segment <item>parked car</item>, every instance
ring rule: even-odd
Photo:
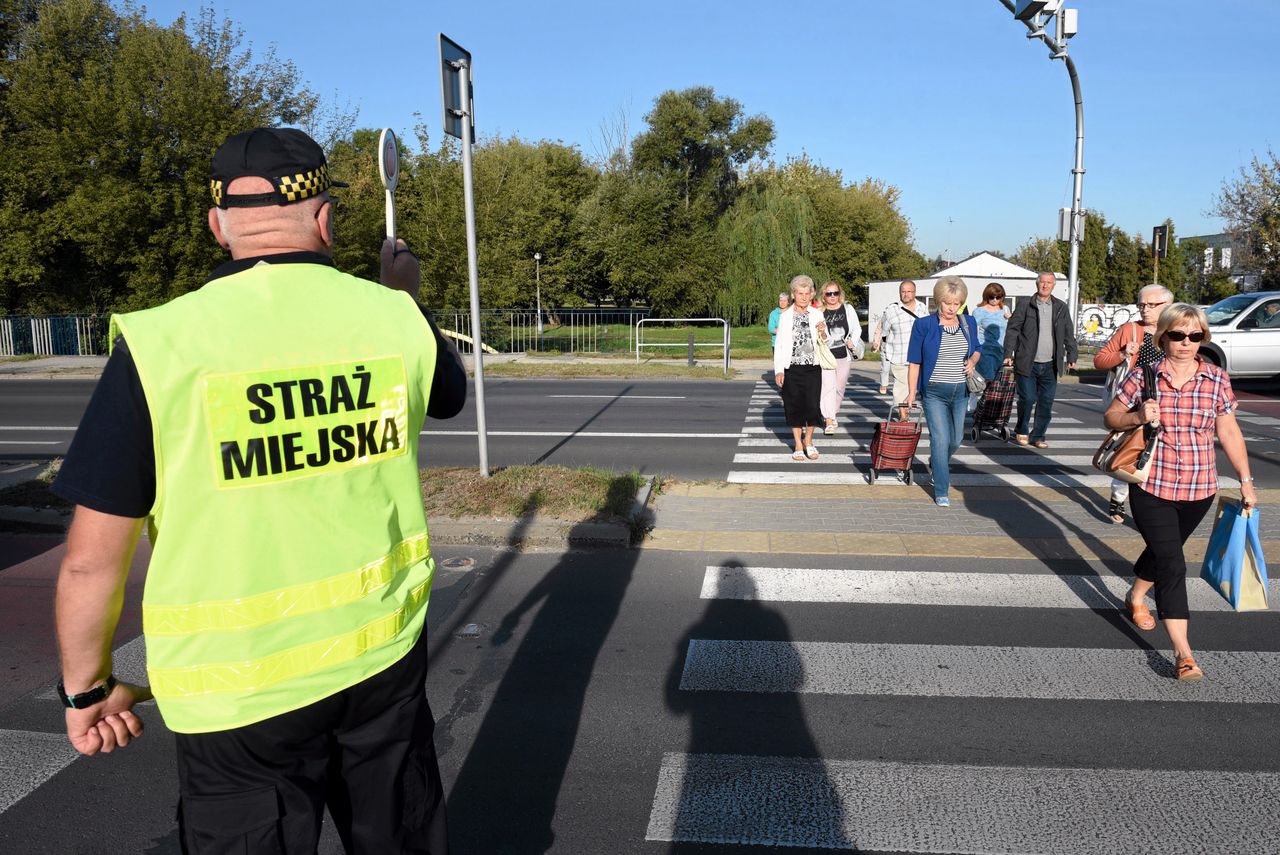
[[[1203,358],[1221,367],[1232,377],[1268,377],[1280,375],[1280,290],[1237,294],[1224,299],[1206,309],[1213,340],[1201,346],[1200,353]]]

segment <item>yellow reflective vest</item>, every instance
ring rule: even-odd
[[[398,661],[421,633],[434,569],[420,490],[417,449],[436,358],[435,336],[410,297],[319,264],[264,264],[211,282],[158,308],[112,317],[111,341],[123,334],[136,364],[151,414],[156,466],[156,499],[149,518],[153,552],[144,592],[143,617],[149,680],[168,728],[189,733],[231,729],[299,708],[361,681]]]

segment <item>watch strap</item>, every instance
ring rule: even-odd
[[[72,695],[66,694],[64,684],[61,680],[57,685],[57,692],[64,706],[68,708],[83,709],[105,700],[117,683],[116,679],[112,673],[103,684],[83,692]]]

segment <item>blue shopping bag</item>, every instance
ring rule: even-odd
[[[1237,611],[1267,610],[1268,606],[1267,572],[1259,532],[1259,512],[1258,508],[1244,509],[1239,501],[1222,497],[1219,501],[1218,512],[1205,555],[1200,576],[1217,590]]]

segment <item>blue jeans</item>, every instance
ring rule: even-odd
[[[1029,435],[1031,443],[1044,440],[1052,415],[1051,411],[1055,399],[1058,380],[1052,361],[1044,363],[1033,363],[1031,375],[1017,375],[1017,391],[1018,395],[1017,418],[1015,433],[1019,435]],[[1034,406],[1034,423],[1032,424],[1032,410]]]
[[[949,461],[960,446],[964,431],[966,404],[968,395],[965,383],[940,383],[930,382],[923,393],[922,404],[929,432],[931,449],[930,458],[935,497],[947,497],[949,490]]]

